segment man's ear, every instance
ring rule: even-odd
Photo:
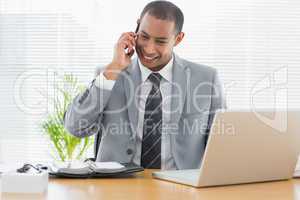
[[[174,46],[177,46],[183,39],[185,34],[182,32],[181,32],[176,36],[175,41],[176,39]]]

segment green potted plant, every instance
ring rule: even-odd
[[[42,128],[44,132],[50,138],[52,148],[51,153],[55,161],[69,162],[71,161],[84,159],[85,154],[87,150],[93,143],[93,137],[78,138],[70,134],[64,127],[63,120],[64,114],[68,106],[76,95],[84,90],[86,88],[79,84],[78,79],[71,74],[66,74],[57,82],[54,85],[55,94],[51,101],[52,107],[52,111],[48,115],[46,119],[42,124]]]

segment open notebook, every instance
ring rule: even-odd
[[[103,177],[118,176],[122,175],[136,172],[143,171],[143,168],[139,166],[132,163],[121,163],[123,164],[116,162],[98,162],[90,161],[84,162],[77,161],[70,163],[64,162],[66,163],[53,163],[50,167],[50,175],[52,175],[60,177],[87,177],[85,178],[92,177]]]

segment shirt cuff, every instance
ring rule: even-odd
[[[101,89],[109,90],[113,90],[112,89],[115,83],[115,80],[110,80],[106,79],[106,78],[103,74],[103,72],[102,72],[96,77],[95,82],[95,86]]]

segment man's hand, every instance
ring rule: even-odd
[[[117,79],[119,74],[122,70],[126,69],[131,62],[131,58],[134,53],[134,48],[136,45],[136,34],[133,32],[127,32],[122,34],[118,41],[115,45],[114,49],[114,53],[112,63],[108,64],[103,74],[107,79],[111,80],[115,80]],[[126,50],[127,52],[124,51]]]

